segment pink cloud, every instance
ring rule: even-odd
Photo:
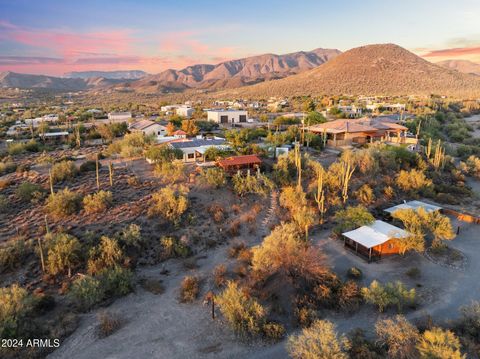
[[[132,31],[128,29],[91,32],[85,33],[75,33],[62,30],[43,30],[22,28],[8,22],[0,20],[0,40],[4,40],[13,41],[25,45],[49,49],[58,55],[61,55],[66,58],[71,58],[76,56],[80,53],[94,53],[98,52],[121,53],[131,50],[131,45],[134,41],[132,36]]]
[[[424,57],[455,57],[469,55],[480,55],[480,48],[479,46],[475,46],[473,47],[451,48],[446,49],[434,50],[422,55]]]
[[[0,42],[14,42],[26,46],[28,54],[45,53],[46,57],[13,56],[0,58],[0,71],[9,70],[30,73],[44,73],[59,75],[71,71],[98,70],[114,70],[136,68],[155,73],[171,68],[179,69],[199,63],[216,63],[230,59],[241,57],[239,49],[235,47],[223,47],[212,45],[200,39],[201,34],[212,33],[215,29],[190,30],[171,32],[162,35],[157,39],[160,45],[148,56],[141,55],[150,49],[146,49],[142,38],[135,37],[135,31],[131,29],[111,29],[78,33],[64,29],[36,29],[21,27],[4,20],[0,20]]]

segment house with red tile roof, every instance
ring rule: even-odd
[[[320,135],[327,136],[327,146],[335,147],[348,146],[355,144],[362,144],[374,142],[388,142],[402,144],[416,144],[417,140],[407,136],[408,128],[400,124],[380,119],[365,117],[356,119],[340,119],[310,126],[306,129],[311,132]]]

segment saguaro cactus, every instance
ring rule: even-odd
[[[113,177],[114,171],[112,162],[109,162],[108,166],[109,170],[109,174],[110,186],[113,187]]]
[[[97,190],[101,189],[100,188],[99,173],[99,156],[97,153],[96,158],[96,180]]]
[[[323,224],[324,218],[324,214],[326,213],[325,202],[325,192],[323,186],[323,169],[318,172],[317,181],[317,191],[314,195],[315,200],[317,204],[320,215],[320,224]]]

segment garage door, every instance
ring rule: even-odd
[[[228,123],[228,116],[220,116],[220,122],[223,123]]]
[[[247,118],[246,120],[246,115],[240,115],[239,118],[239,122],[243,123],[241,122],[246,122]]]

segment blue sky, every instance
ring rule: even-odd
[[[345,50],[358,46],[375,43],[395,43],[419,54],[431,61],[438,61],[448,58],[464,58],[480,62],[480,0],[445,1],[422,0],[306,1],[156,1],[100,1],[85,0],[79,1],[12,1],[0,0],[0,71],[8,70],[30,73],[43,73],[59,75],[71,70],[87,70],[142,69],[154,73],[169,68],[179,68],[196,63],[214,63],[229,59],[270,52],[284,53],[321,47]]]

